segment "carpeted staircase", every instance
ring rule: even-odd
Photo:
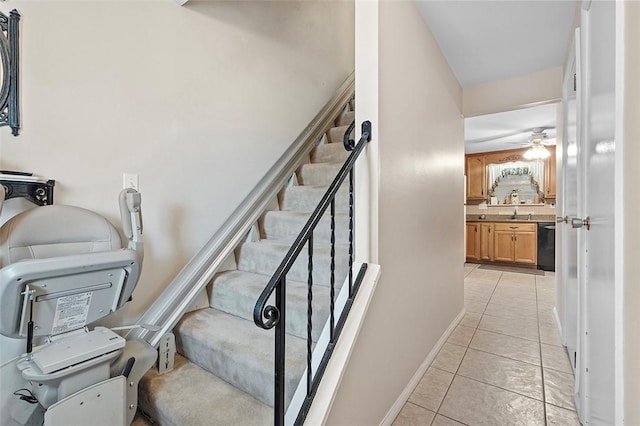
[[[159,376],[156,370],[150,371],[139,384],[139,407],[149,419],[162,425],[273,425],[273,396],[274,330],[265,331],[253,324],[252,313],[257,299],[348,155],[342,143],[343,135],[354,117],[354,112],[345,112],[326,134],[326,141],[313,149],[308,163],[300,167],[292,184],[282,190],[272,209],[265,212],[258,223],[259,235],[249,239],[236,249],[233,266],[215,277],[208,290],[210,307],[186,314],[174,330],[178,351],[174,370]],[[307,345],[307,251],[306,247],[287,277],[286,346],[286,402],[288,406],[306,367]],[[329,316],[330,284],[330,218],[328,212],[314,231],[313,280],[313,319],[312,340],[316,342]],[[348,189],[345,184],[336,197],[336,295],[348,272]]]

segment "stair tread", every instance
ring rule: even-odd
[[[221,273],[214,278],[211,293],[211,307],[218,310],[249,320],[253,320],[253,307],[271,277],[264,275],[243,271],[235,270]],[[286,314],[287,328],[287,333],[306,339],[307,334],[307,298],[308,292],[307,283],[287,280],[287,310]],[[312,290],[313,309],[312,324],[312,340],[317,341],[321,331],[329,315],[330,291],[329,287],[313,285]],[[336,282],[335,289],[337,294],[343,283]],[[273,295],[269,301],[273,304]]]
[[[311,216],[311,212],[304,212],[280,210],[266,211],[260,219],[261,238],[272,240],[279,240],[288,241],[290,245],[298,235]],[[348,214],[343,212],[335,212],[335,241],[338,243],[344,243],[348,242]],[[314,238],[318,241],[324,241],[329,242],[331,237],[331,217],[329,209],[327,209],[314,231]]]
[[[298,170],[298,177],[302,185],[323,185],[328,187],[333,181],[343,165],[341,162],[322,162],[320,163],[313,163],[303,164]]]
[[[334,143],[325,143],[317,146],[312,150],[310,159],[312,163],[333,162],[340,162],[344,163],[348,156],[349,156],[350,152],[346,150],[342,144]]]
[[[182,356],[176,355],[174,370],[160,376],[155,369],[149,370],[140,383],[140,406],[150,417],[163,426],[202,425],[268,425],[273,423],[273,413],[272,408],[203,369]]]
[[[186,314],[174,330],[178,351],[192,362],[270,406],[273,399],[274,330],[263,330],[250,321],[212,308],[206,308]],[[294,336],[288,335],[286,341],[286,387],[287,401],[291,398],[300,377],[306,366],[306,341]]]
[[[349,126],[350,125],[346,125],[342,126],[339,126],[331,128],[327,133],[327,138],[330,143],[342,143],[343,141],[344,135],[347,130]],[[352,131],[351,137],[353,138],[353,133]]]
[[[285,188],[279,195],[279,207],[283,211],[313,212],[328,188],[326,185],[301,185],[299,186],[293,186]],[[336,203],[336,211],[341,212],[347,211],[348,207],[348,183],[346,180],[338,190],[335,197]]]

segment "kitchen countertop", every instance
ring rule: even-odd
[[[517,222],[527,223],[548,222],[555,222],[555,215],[532,215],[531,221],[528,218],[528,214],[519,214],[516,219],[512,219],[512,215],[502,214],[503,215],[489,214],[466,214],[466,222],[510,222],[508,223]]]

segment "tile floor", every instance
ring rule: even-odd
[[[573,401],[573,376],[569,358],[561,344],[553,313],[555,297],[555,276],[547,271],[544,276],[479,269],[474,264],[466,264],[465,269],[465,316],[444,345],[394,422],[393,426],[420,425],[489,425],[493,426],[512,425],[579,425]]]

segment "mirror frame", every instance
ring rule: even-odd
[[[18,28],[20,17],[18,11],[14,9],[10,12],[8,18],[4,13],[0,12],[0,90],[0,126],[9,126],[14,136],[19,135],[20,125],[19,100],[18,92],[19,88],[18,82],[19,76],[19,44],[18,46],[19,34]]]

